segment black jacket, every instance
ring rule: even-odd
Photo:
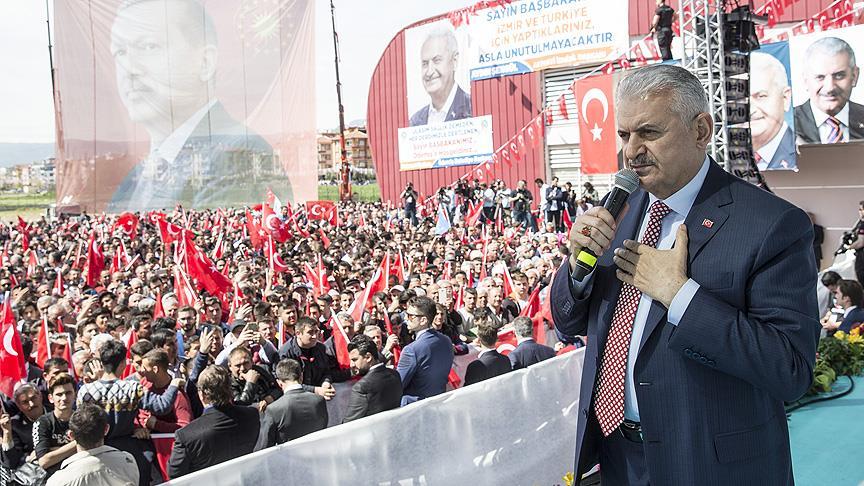
[[[248,382],[244,380],[241,381],[233,376],[231,378],[231,388],[234,404],[241,406],[255,406],[266,397],[270,396],[275,400],[282,396],[282,391],[278,386],[274,377],[265,369],[257,365],[253,365],[252,369],[258,372],[260,376],[256,383]]]
[[[522,369],[542,361],[555,357],[556,353],[553,348],[537,343],[532,339],[521,342],[515,349],[509,353],[508,357],[512,365],[513,370]]]
[[[302,383],[307,391],[314,392],[314,387],[321,386],[324,381],[333,382],[343,381],[347,378],[346,374],[340,370],[336,358],[328,352],[325,345],[320,342],[305,355],[294,337],[287,341],[279,350],[280,359],[288,358],[297,360],[302,366]]]
[[[329,418],[325,399],[319,395],[299,389],[289,390],[278,400],[269,405],[262,416],[261,432],[264,436],[268,447],[276,444],[280,444],[326,428]]]
[[[14,470],[21,466],[28,455],[34,450],[34,446],[32,430],[34,423],[28,420],[24,414],[19,412],[19,414],[11,417],[11,422],[13,441],[13,447],[8,451],[4,451],[0,450],[0,463],[6,468]]]
[[[353,386],[347,411],[343,422],[347,422],[399,407],[402,394],[402,385],[399,373],[382,365],[369,371],[366,375]]]
[[[255,408],[231,405],[207,408],[201,416],[176,432],[173,450],[168,463],[168,475],[173,479],[250,453],[256,450],[260,429],[259,413]]]
[[[510,361],[507,357],[502,355],[496,350],[492,350],[483,353],[479,358],[468,365],[465,376],[465,386],[467,386],[512,371],[512,367]]]

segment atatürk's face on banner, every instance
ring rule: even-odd
[[[143,124],[149,130],[169,134],[203,106],[211,93],[207,85],[215,73],[216,49],[214,39],[205,33],[210,31],[206,25],[182,4],[151,0],[120,9],[114,22],[111,35],[111,53],[115,61],[117,84],[120,96],[133,121]]]

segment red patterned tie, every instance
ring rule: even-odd
[[[609,436],[624,420],[625,379],[628,355],[634,322],[642,292],[630,284],[623,283],[613,317],[610,333],[605,348],[596,392],[595,413],[604,436]],[[640,243],[656,248],[660,236],[662,219],[672,210],[660,200],[653,203],[649,211],[649,221]]]
[[[827,143],[831,144],[838,143],[842,142],[842,133],[841,122],[836,118],[830,115],[826,120],[826,122],[831,129],[828,135]]]

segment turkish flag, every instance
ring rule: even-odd
[[[52,294],[58,296],[63,296],[65,293],[65,289],[62,277],[62,271],[58,268],[56,273],[57,273],[54,286],[52,290]]]
[[[389,335],[395,334],[392,325],[388,312],[384,312],[385,329],[389,338]],[[401,347],[398,343],[392,348],[394,361],[394,365],[398,365],[399,360],[401,353]]]
[[[331,201],[309,201],[306,203],[307,215],[307,219],[312,220],[324,220],[328,221],[330,225],[334,227],[338,225],[338,209],[335,203]]]
[[[253,248],[258,249],[263,247],[264,243],[262,236],[263,230],[260,224],[257,223],[248,209],[246,211],[246,225]]]
[[[263,228],[269,232],[276,241],[283,243],[287,241],[292,236],[290,232],[268,202],[263,205],[261,221]]]
[[[290,266],[286,264],[277,250],[276,250],[274,241],[272,236],[269,236],[265,243],[264,251],[269,263],[270,268],[274,273],[283,273],[290,270]]]
[[[172,452],[175,440],[173,433],[160,433],[156,434],[151,434],[151,440],[155,450],[155,454],[159,468],[164,478],[169,479],[167,466]]]
[[[611,174],[618,170],[616,139],[617,139],[613,100],[613,82],[612,75],[598,75],[576,80],[574,90],[579,111],[580,148],[583,174]]]
[[[16,327],[16,321],[11,308],[11,299],[7,295],[0,317],[0,391],[10,398],[13,394],[15,384],[26,378],[25,358],[21,343],[21,339]]]
[[[167,222],[164,218],[159,220],[158,219],[158,224],[160,232],[160,236],[164,244],[170,244],[170,243],[181,239],[184,229],[177,225]]]
[[[156,302],[153,311],[153,320],[166,316],[165,315],[162,303],[162,296],[161,292],[158,292],[155,298]]]
[[[139,220],[137,216],[133,213],[125,212],[120,215],[115,223],[112,227],[112,232],[119,227],[128,236],[133,239],[136,237]]]
[[[513,329],[505,331],[499,332],[498,336],[498,340],[496,343],[496,350],[501,354],[506,356],[515,349],[518,344],[517,338]]]
[[[68,369],[69,373],[77,383],[80,379],[75,370],[72,359],[72,349],[73,345],[71,337],[68,333],[67,335],[66,343],[64,347],[63,357],[67,362],[69,364]]]
[[[342,322],[337,318],[335,312],[331,317],[329,322],[332,332],[333,342],[337,360],[340,368],[343,369],[350,369],[350,361],[348,347],[348,337],[345,333]]]
[[[43,368],[45,361],[51,357],[51,352],[49,340],[49,334],[47,322],[47,318],[42,318],[39,331],[37,338],[36,349],[36,362],[40,368]]]
[[[86,261],[85,267],[86,271],[86,284],[91,287],[97,287],[99,276],[105,266],[104,256],[95,239],[95,234],[91,233],[88,243]]]
[[[195,243],[191,241],[187,241],[185,247],[186,252],[185,257],[186,264],[189,274],[197,283],[199,288],[203,288],[207,290],[209,294],[218,297],[232,288],[233,284],[230,279],[218,271],[213,263],[203,251],[199,249]]]
[[[190,282],[188,277],[179,266],[174,268],[174,289],[178,302],[178,307],[189,306],[196,307],[199,297],[196,291]]]
[[[374,294],[378,292],[382,292],[386,290],[388,284],[387,282],[389,270],[389,254],[382,259],[378,268],[373,275],[361,295],[351,306],[348,310],[355,322],[359,322],[361,320],[363,313]]]
[[[130,328],[122,338],[122,340],[126,348],[126,366],[120,379],[125,379],[133,373],[135,372],[131,350],[132,345],[138,342],[137,332],[133,329]]]
[[[36,269],[40,263],[35,251],[31,249],[29,252],[29,256],[28,263],[26,269],[26,275],[28,279],[33,275]]]
[[[469,207],[465,217],[465,226],[470,227],[475,226],[479,221],[482,214],[483,204],[481,203],[474,204],[469,202]]]

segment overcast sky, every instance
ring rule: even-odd
[[[0,0],[0,55],[4,68],[0,72],[0,142],[51,142],[54,138],[54,126],[47,38],[45,4],[43,0]],[[343,98],[346,122],[366,118],[366,101],[372,72],[385,47],[401,28],[416,21],[467,5],[470,0],[336,0],[336,21],[341,41]],[[314,0],[316,5],[316,42],[317,124],[319,128],[330,128],[338,126],[338,112],[336,98],[329,2],[325,0]]]

